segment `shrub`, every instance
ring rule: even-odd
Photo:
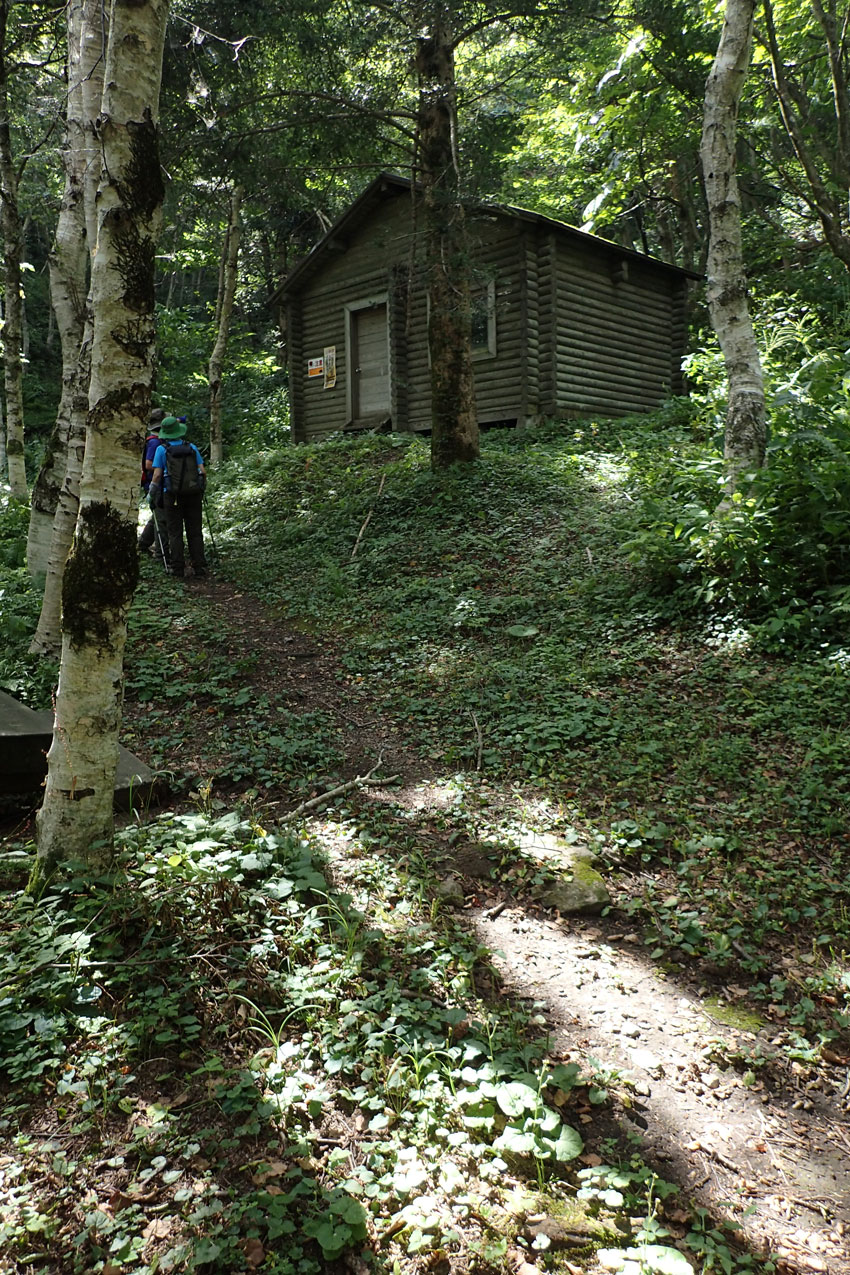
[[[626,544],[632,561],[643,568],[656,588],[673,596],[678,607],[731,611],[757,627],[763,640],[828,639],[842,630],[850,603],[850,369],[847,354],[833,347],[808,354],[784,376],[772,365],[773,393],[766,464],[730,502],[722,502],[722,459],[718,448],[708,454],[670,453],[661,462],[656,455],[648,468],[633,467],[641,502],[640,526]],[[702,403],[716,404],[716,386],[708,383]],[[704,374],[711,361],[706,357],[701,364]]]

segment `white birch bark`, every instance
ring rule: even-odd
[[[67,70],[66,137],[62,159],[65,175],[63,197],[53,244],[48,260],[52,309],[55,314],[62,352],[62,384],[56,422],[48,447],[48,454],[33,486],[27,546],[27,566],[33,576],[47,576],[54,523],[66,470],[71,413],[78,380],[78,367],[85,317],[88,269],[85,212],[86,156],[84,143],[85,127],[81,66],[82,2],[77,0],[68,5],[66,16],[67,38]],[[57,622],[54,638],[58,645],[59,631]],[[64,547],[64,557],[70,546],[69,536]],[[35,644],[32,649],[50,649]]]
[[[723,352],[728,382],[728,397],[724,446],[728,492],[736,491],[744,474],[764,464],[766,434],[764,390],[761,363],[750,316],[742,249],[740,200],[736,175],[736,150],[738,110],[751,55],[754,0],[727,0],[723,26],[716,57],[706,84],[701,149],[701,157],[709,217],[710,236],[707,269],[707,297],[711,321]]]
[[[102,165],[97,200],[97,243],[92,270],[93,328],[89,406],[79,512],[73,549],[65,569],[62,599],[63,637],[53,736],[44,801],[38,816],[38,876],[44,875],[65,860],[77,858],[98,869],[112,858],[114,786],[122,708],[127,614],[137,580],[136,519],[139,456],[148,416],[154,361],[154,262],[163,191],[158,152],[157,115],[168,0],[111,0],[104,88],[98,120]]]
[[[61,595],[65,564],[70,550],[79,509],[79,493],[85,444],[92,343],[92,301],[90,291],[84,303],[81,334],[69,385],[69,412],[64,475],[52,524],[43,600],[38,625],[30,647],[31,652],[55,655],[61,651]],[[102,99],[107,21],[102,0],[82,0],[82,8],[68,18],[80,19],[76,36],[78,57],[77,76],[80,94],[78,127],[69,128],[69,146],[79,152],[73,165],[82,175],[82,225],[75,223],[80,232],[80,245],[88,263],[96,241],[96,217],[95,200],[100,170],[100,152],[95,127]],[[75,83],[69,76],[69,86]]]
[[[222,256],[222,266],[217,306],[217,334],[208,367],[211,458],[212,465],[221,465],[223,458],[222,422],[221,415],[221,386],[222,370],[238,277],[238,257],[241,231],[240,210],[243,191],[241,186],[235,185],[232,191],[225,247]]]
[[[5,306],[3,337],[4,385],[6,403],[6,457],[9,486],[14,497],[22,501],[28,499],[24,450],[24,424],[21,345],[23,324],[21,263],[23,258],[22,230],[18,201],[18,177],[12,152],[8,92],[8,69],[6,53],[7,26],[10,6],[8,0],[0,0],[0,223],[2,230],[4,261]]]

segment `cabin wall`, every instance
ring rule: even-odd
[[[611,417],[653,409],[673,390],[674,368],[681,355],[681,334],[673,320],[680,285],[677,277],[605,249],[586,251],[581,244],[558,243],[555,258],[556,295],[554,313],[556,355],[555,362],[556,415],[604,414]]]

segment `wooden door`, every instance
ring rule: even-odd
[[[352,415],[355,420],[381,416],[385,417],[390,415],[390,390],[387,304],[383,303],[366,309],[353,311],[351,317],[352,328],[351,341],[352,363]]]

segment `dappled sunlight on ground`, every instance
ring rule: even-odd
[[[711,1215],[739,1225],[751,1251],[782,1260],[792,1268],[845,1275],[850,1269],[843,1219],[850,1215],[850,1124],[836,1077],[834,1095],[811,1084],[811,1072],[783,1053],[780,1028],[759,1021],[651,959],[625,916],[562,918],[508,892],[502,882],[463,877],[463,840],[434,838],[435,820],[459,828],[469,813],[466,802],[477,781],[461,773],[368,793],[373,811],[383,807],[404,819],[422,850],[419,864],[404,855],[405,870],[422,873],[423,888],[433,892],[433,916],[451,910],[455,920],[491,952],[506,995],[516,1000],[549,1037],[548,1053],[556,1061],[577,1062],[609,1096],[599,1111],[602,1129],[616,1116],[621,1144],[631,1142],[658,1174]],[[327,850],[340,886],[357,879],[361,834],[366,827],[356,815],[340,820],[317,816],[312,829]],[[512,827],[551,825],[556,813],[551,801],[505,791],[501,818],[510,810]],[[449,895],[442,887],[453,874],[459,893]],[[399,865],[391,837],[385,853]],[[597,1119],[588,1115],[585,1133],[589,1138]]]
[[[770,1053],[771,1031],[740,1032],[711,1018],[700,995],[663,973],[633,942],[623,943],[618,926],[606,921],[546,920],[517,906],[499,912],[478,907],[466,914],[480,940],[493,949],[507,989],[533,1001],[546,1018],[555,1054],[597,1060],[602,1075],[611,1074],[615,1091],[625,1080],[628,1104],[624,1115],[640,1138],[643,1153],[669,1178],[712,1208],[724,1198],[754,1246],[800,1261],[809,1270],[850,1269],[850,1254],[835,1224],[850,1215],[850,1120],[820,1099],[814,1114],[803,1110],[804,1090],[794,1088],[794,1067],[789,1068],[790,1088],[774,1089],[771,1077],[761,1081],[746,1065],[748,1059]]]

